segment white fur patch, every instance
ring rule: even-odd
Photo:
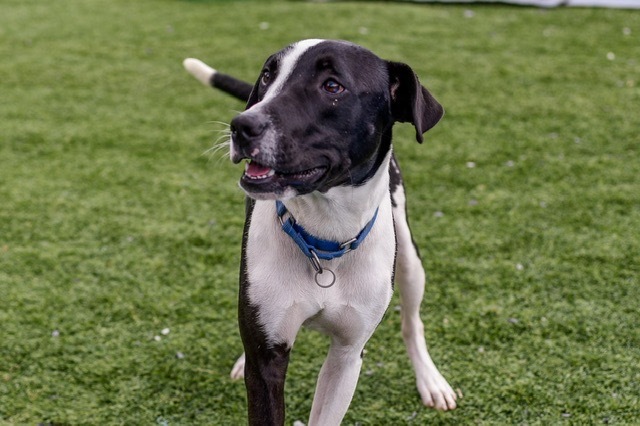
[[[192,58],[188,58],[183,61],[183,65],[186,70],[191,74],[199,81],[206,86],[210,86],[210,79],[217,71],[198,59]]]
[[[320,237],[345,241],[356,236],[373,215],[375,209],[379,207],[378,217],[370,233],[358,249],[334,260],[321,262],[322,266],[331,269],[336,275],[336,285],[327,289],[320,288],[314,281],[314,271],[308,259],[290,237],[283,232],[277,218],[274,201],[256,201],[252,215],[247,244],[247,269],[249,282],[248,297],[258,309],[258,320],[267,334],[268,341],[273,344],[284,343],[292,344],[299,329],[303,324],[321,331],[346,344],[364,345],[384,314],[392,294],[391,277],[394,263],[395,243],[388,179],[388,157],[374,177],[360,188],[344,187],[331,189],[325,194],[315,193],[299,196],[284,202],[293,214],[297,214],[296,220],[310,232]]]
[[[267,90],[263,99],[260,103],[265,103],[276,97],[281,91],[297,64],[299,59],[305,51],[323,41],[322,39],[310,39],[300,41],[292,45],[291,49],[287,51],[287,52],[281,60],[276,79]]]

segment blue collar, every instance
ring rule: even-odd
[[[342,243],[318,238],[311,235],[300,225],[299,225],[291,215],[286,219],[283,217],[289,212],[281,201],[276,201],[277,214],[282,226],[283,231],[291,237],[301,250],[311,261],[317,272],[319,267],[318,259],[331,260],[342,256],[348,252],[357,249],[364,240],[371,230],[377,218],[378,210],[377,208],[373,217],[365,226],[356,237]]]

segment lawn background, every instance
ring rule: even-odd
[[[396,298],[368,346],[360,382],[344,424],[379,425],[416,424],[640,424],[640,333],[638,312],[640,260],[640,13],[620,10],[523,8],[504,6],[456,6],[385,3],[317,3],[270,1],[68,0],[64,1],[2,0],[0,10],[0,424],[204,424],[234,425],[246,422],[244,387],[227,376],[241,349],[236,323],[237,274],[244,199],[236,184],[240,171],[221,153],[205,153],[224,133],[225,125],[244,105],[203,87],[181,69],[182,58],[195,56],[248,81],[255,78],[266,56],[294,40],[311,37],[340,38],[360,43],[386,58],[409,63],[448,111],[444,119],[418,146],[408,125],[398,125],[394,144],[406,176],[413,230],[428,272],[428,288],[423,309],[432,356],[450,383],[464,395],[456,412],[440,414],[421,406],[400,335]],[[328,346],[325,337],[302,330],[294,348],[287,385],[288,424],[308,417],[317,372]]]

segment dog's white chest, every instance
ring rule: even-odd
[[[378,219],[364,243],[357,250],[330,261],[321,261],[323,267],[331,269],[336,276],[336,283],[331,288],[320,288],[315,281],[315,273],[309,260],[281,228],[276,216],[274,202],[259,201],[255,204],[248,233],[247,248],[248,297],[252,304],[257,307],[258,319],[271,343],[292,343],[299,328],[302,324],[346,341],[366,339],[381,319],[392,295],[392,277],[395,248],[390,203],[383,204],[378,214]]]

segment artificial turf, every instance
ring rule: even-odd
[[[454,413],[438,413],[421,406],[399,331],[396,298],[367,348],[360,382],[344,424],[377,425],[416,424],[640,424],[640,113],[640,13],[620,10],[424,5],[371,2],[316,3],[273,1],[68,0],[61,2],[2,0],[0,10],[0,424],[87,424],[234,425],[246,422],[244,387],[227,376],[241,346],[236,324],[237,276],[244,198],[236,183],[241,171],[221,153],[206,153],[226,131],[225,125],[244,105],[201,86],[182,70],[181,59],[191,55],[248,81],[255,79],[266,56],[295,40],[313,37],[347,39],[364,45],[383,57],[410,64],[447,111],[445,118],[418,146],[408,125],[397,125],[394,145],[406,177],[412,228],[429,276],[423,310],[432,356],[450,383],[464,395]],[[324,336],[302,330],[293,351],[287,384],[288,424],[308,417],[316,376],[328,345]]]

